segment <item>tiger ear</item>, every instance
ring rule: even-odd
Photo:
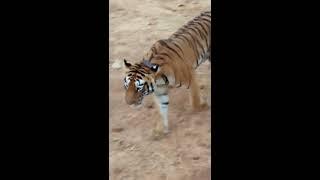
[[[130,67],[132,66],[130,63],[129,64],[125,58],[124,61],[125,67],[129,68]]]

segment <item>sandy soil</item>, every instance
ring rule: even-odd
[[[144,99],[144,107],[138,110],[130,108],[124,101],[124,91],[123,87],[124,69],[120,69],[112,68],[112,64],[120,62],[125,58],[132,62],[137,62],[156,40],[166,38],[184,24],[202,11],[210,9],[210,2],[207,0],[181,0],[177,1],[165,0],[111,0],[110,5],[110,35],[109,50],[110,54],[109,61],[110,82],[109,123],[109,143],[110,147],[109,152],[109,177],[113,180],[205,180],[210,179],[211,167],[211,117],[210,110],[197,113],[193,113],[189,100],[189,92],[186,88],[173,89],[170,93],[169,120],[170,134],[159,140],[153,140],[152,133],[156,121],[160,121],[160,116],[151,96]],[[203,100],[210,98],[210,66],[209,61],[200,66],[197,70],[200,87]]]

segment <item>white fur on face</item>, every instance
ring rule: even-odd
[[[135,85],[139,92],[140,91],[143,89],[145,81],[140,79],[139,79],[135,81]],[[129,77],[127,76],[126,75],[124,84],[126,88],[128,88],[130,81],[131,81]]]
[[[128,88],[130,81],[129,77],[127,75],[125,78],[124,85],[127,89]]]
[[[141,79],[135,81],[135,85],[139,92],[140,91],[143,89],[145,81],[143,80],[139,80]]]

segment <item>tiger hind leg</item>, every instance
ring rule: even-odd
[[[199,111],[208,110],[209,108],[208,104],[205,102],[201,103],[200,90],[199,86],[198,85],[197,81],[194,74],[193,74],[190,86],[191,103],[194,111],[198,112]]]

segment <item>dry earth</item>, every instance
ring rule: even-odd
[[[152,131],[155,126],[155,121],[160,121],[160,116],[154,103],[152,97],[146,97],[144,101],[144,107],[138,110],[130,108],[124,101],[123,76],[124,69],[115,67],[120,65],[124,57],[132,62],[137,62],[156,40],[166,38],[184,24],[202,11],[210,9],[210,2],[207,0],[182,0],[178,1],[166,0],[111,0],[110,4],[109,17],[110,30],[109,35],[110,52],[109,63],[110,82],[109,101],[109,143],[110,147],[109,152],[109,177],[113,180],[205,180],[210,179],[211,175],[211,115],[210,110],[193,114],[189,100],[189,91],[184,88],[175,89],[170,92],[169,121],[169,125],[171,130],[170,134],[159,140],[152,139]],[[210,63],[206,62],[197,69],[203,101],[211,97],[208,93],[210,89]]]

